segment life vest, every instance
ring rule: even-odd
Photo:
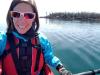
[[[7,42],[6,47],[4,53],[2,57],[3,57],[2,60],[2,67],[3,75],[53,75],[53,73],[48,66],[48,64],[47,66],[44,62],[44,59],[42,51],[42,48],[38,40],[39,40],[37,35],[36,37],[35,37],[30,40],[26,43],[23,44],[21,40],[20,40],[14,36],[12,35],[14,34],[7,34]],[[40,71],[44,71],[43,73]]]

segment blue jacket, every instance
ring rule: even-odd
[[[43,48],[43,52],[45,60],[45,62],[51,66],[56,68],[57,65],[62,63],[60,61],[56,56],[53,55],[53,50],[50,43],[47,39],[46,37],[39,33],[39,38],[41,45]],[[2,55],[3,51],[4,51],[7,39],[7,37],[5,33],[0,33],[0,55]],[[16,37],[25,41],[26,41],[28,40],[19,35],[15,32],[12,33],[16,36]]]

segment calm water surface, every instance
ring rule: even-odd
[[[40,31],[46,35],[50,41],[52,45],[54,50],[54,54],[58,57],[59,57],[61,61],[62,61],[66,68],[70,70],[74,73],[76,73],[86,71],[93,69],[97,69],[100,68],[100,24],[98,23],[81,23],[76,21],[70,22],[72,21],[64,21],[54,20],[44,19],[40,19],[40,25],[41,23]],[[57,75],[57,73],[54,69],[55,75]]]

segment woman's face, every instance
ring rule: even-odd
[[[32,8],[29,4],[23,3],[19,3],[18,5],[14,7],[13,11],[11,11],[11,17],[13,17],[13,21],[15,29],[21,34],[25,34],[32,26],[32,22],[34,22],[36,14],[33,12]]]

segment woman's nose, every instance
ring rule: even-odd
[[[20,15],[19,19],[20,17],[20,19],[24,19],[24,15]]]

